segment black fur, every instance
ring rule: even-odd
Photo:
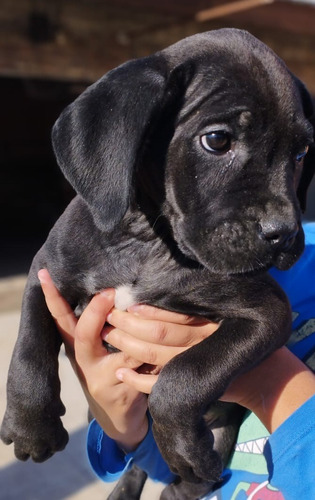
[[[208,491],[219,478],[237,431],[239,413],[234,405],[214,404],[233,378],[253,366],[287,341],[291,326],[290,308],[284,293],[266,272],[273,265],[283,270],[288,269],[302,254],[304,243],[299,200],[304,209],[306,189],[313,175],[315,156],[313,144],[304,161],[296,157],[312,142],[311,107],[308,92],[270,49],[246,32],[230,29],[225,29],[192,36],[150,57],[129,62],[110,72],[89,88],[62,113],[53,130],[53,144],[59,165],[78,193],[51,232],[46,242],[34,259],[25,292],[20,331],[9,371],[7,408],[0,435],[6,444],[14,441],[16,456],[22,460],[30,456],[36,461],[42,461],[65,446],[68,437],[59,419],[64,410],[59,396],[60,386],[57,370],[57,356],[61,340],[45,304],[37,276],[39,268],[47,267],[62,295],[75,307],[84,307],[93,295],[105,287],[132,286],[133,300],[222,322],[216,334],[178,356],[164,367],[149,399],[156,440],[171,468],[183,481],[166,489],[162,498],[196,498]],[[207,151],[200,137],[217,131],[231,142],[222,151]]]

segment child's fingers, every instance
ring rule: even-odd
[[[143,318],[137,315],[114,309],[107,318],[108,323],[122,331],[134,336],[135,338],[156,344],[160,344],[166,346],[191,346],[201,341],[210,335],[217,329],[218,325],[204,320],[197,325],[180,324],[154,319],[154,320]],[[165,318],[169,314],[166,310]],[[183,320],[184,315],[181,315]],[[170,313],[172,315],[176,313]]]
[[[126,368],[121,368],[116,371],[116,375],[117,379],[129,385],[141,393],[150,394],[152,390],[153,386],[156,382],[159,376],[157,375],[140,374],[130,369]]]
[[[114,304],[115,291],[112,289],[108,289],[94,296],[88,305],[84,310],[77,324],[75,334],[75,346],[76,358],[81,367],[85,364],[93,362],[97,358],[104,356],[104,349],[102,342],[101,333],[108,315]]]
[[[42,268],[38,273],[38,277],[44,294],[47,306],[54,319],[59,330],[65,342],[71,347],[73,347],[73,343],[74,333],[77,321],[73,311],[67,302],[61,295],[55,286],[47,270]]]
[[[195,324],[202,324],[209,321],[199,317],[191,316],[184,314],[170,311],[162,309],[152,306],[144,304],[136,304],[129,307],[127,310],[143,318],[155,320],[177,324],[188,325]]]
[[[106,335],[105,340],[118,349],[127,355],[144,363],[152,365],[158,365],[163,366],[175,356],[187,349],[187,347],[162,345],[144,341],[137,338],[127,333],[115,328],[113,329]]]

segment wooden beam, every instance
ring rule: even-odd
[[[107,71],[131,57],[130,50],[114,41],[100,41],[85,39],[74,40],[68,37],[60,36],[54,43],[34,44],[18,36],[13,35],[0,40],[0,76],[15,77],[88,82],[94,81]]]
[[[0,76],[63,80],[88,83],[94,81],[107,71],[129,59],[148,55],[194,33],[229,26],[246,29],[272,47],[279,56],[283,58],[291,70],[305,82],[310,90],[315,94],[315,8],[308,5],[299,5],[281,1],[252,10],[201,23],[190,19],[159,14],[149,9],[122,8],[123,0],[118,1],[119,7],[113,7],[110,2],[66,0],[60,3],[61,9],[58,15],[52,11],[46,11],[53,23],[52,39],[44,43],[32,42],[29,35],[29,4],[22,0],[2,0],[2,8],[0,12]],[[194,6],[199,7],[206,2],[197,0]],[[133,1],[141,4],[140,0],[124,0],[127,4]],[[44,1],[42,5],[55,5]]]
[[[168,24],[173,18],[166,15],[160,15],[148,12],[144,9],[134,11],[128,7],[118,9],[110,3],[97,0],[65,0],[61,2],[38,0],[34,3],[23,0],[1,0],[0,19],[0,75],[30,78],[41,78],[82,81],[93,81],[105,72],[124,61],[133,57],[132,38],[155,25]],[[40,26],[38,27],[39,33],[36,33],[36,26],[29,26],[34,14],[48,24],[51,32],[47,39],[40,40]],[[35,5],[37,10],[31,11],[32,5]]]
[[[233,14],[249,10],[250,9],[256,8],[259,6],[273,3],[275,0],[239,0],[239,1],[224,3],[221,5],[215,6],[211,8],[200,11],[195,15],[196,22],[203,22]]]

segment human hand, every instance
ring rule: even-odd
[[[101,334],[108,314],[114,306],[114,290],[107,290],[95,295],[78,320],[69,305],[60,294],[54,285],[47,270],[42,269],[38,274],[48,307],[54,319],[64,341],[67,354],[84,390],[91,412],[108,436],[115,440],[122,448],[129,451],[137,446],[143,439],[147,433],[148,425],[146,414],[147,408],[147,399],[146,395],[118,380],[114,373],[120,368],[137,369],[142,363],[122,352],[109,354],[103,345]]]
[[[135,370],[125,367],[118,369],[116,373],[117,378],[142,392],[149,394],[154,384],[157,380],[160,369],[175,356],[195,345],[216,331],[219,325],[203,318],[193,317],[178,313],[168,311],[146,305],[136,305],[131,307],[125,312],[113,309],[107,317],[107,323],[111,325],[104,328],[102,335],[105,340],[118,349],[143,362],[140,369]]]
[[[315,393],[315,376],[302,362],[285,347],[277,350],[261,363],[246,373],[233,380],[222,397],[222,401],[238,403],[254,412],[264,424],[271,433],[310,397]],[[176,355],[202,340],[213,333],[218,328],[216,324],[203,320],[165,311],[147,306],[137,306],[129,308],[134,314],[113,310],[108,317],[108,321],[114,328],[106,328],[103,333],[111,344],[145,363],[153,364],[162,367]],[[150,393],[159,375],[139,373],[139,371],[124,367],[119,369],[115,374],[119,379],[140,391]]]

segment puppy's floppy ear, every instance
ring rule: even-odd
[[[106,231],[111,231],[127,211],[132,191],[133,172],[141,144],[151,123],[153,115],[157,114],[162,102],[166,84],[166,63],[161,56],[151,56],[126,63],[105,75],[97,82],[84,91],[61,115],[54,126],[52,134],[53,145],[58,163],[64,174],[74,188],[90,206],[98,227]]]
[[[304,164],[302,173],[297,190],[297,195],[300,205],[302,212],[305,212],[306,208],[307,190],[311,182],[315,172],[315,143],[310,145],[309,150],[304,160]],[[311,97],[308,91],[302,82],[298,78],[294,76],[295,81],[301,97],[302,103],[303,108],[305,116],[309,121],[313,127],[313,136],[315,142],[315,114],[314,105]]]

